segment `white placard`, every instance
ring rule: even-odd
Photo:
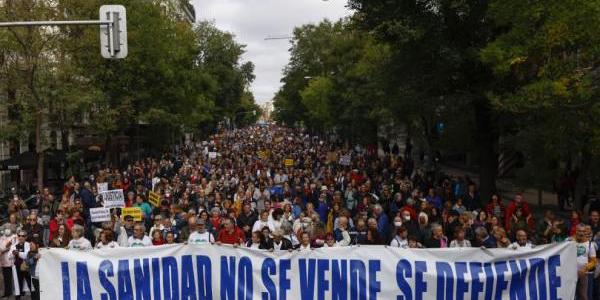
[[[212,159],[216,159],[217,157],[217,152],[209,152],[208,155],[209,158]]]
[[[112,190],[106,191],[100,194],[102,197],[103,203],[105,208],[120,208],[125,207],[125,201],[123,192],[122,188],[117,190]]]
[[[349,166],[351,163],[351,156],[349,155],[342,155],[339,160],[339,164],[343,166]]]
[[[100,207],[98,208],[91,208],[90,211],[90,215],[92,223],[101,222],[111,221],[111,219],[110,208]]]
[[[106,182],[102,182],[104,183],[97,183],[97,187],[98,193],[102,193],[103,192],[108,191],[108,183]]]

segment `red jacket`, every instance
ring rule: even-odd
[[[499,201],[498,205],[500,209],[500,214],[499,219],[500,223],[501,221],[506,219],[506,207],[500,202]],[[489,219],[490,217],[490,216],[494,215],[494,204],[491,202],[486,205],[485,210],[488,217]]]
[[[404,211],[408,211],[410,213],[411,219],[412,220],[414,220],[418,222],[417,214],[414,208],[408,205],[404,205],[399,211],[401,214]]]
[[[514,200],[509,203],[509,204],[506,211],[505,220],[505,228],[507,231],[510,230],[510,222],[512,215],[516,212],[517,208],[517,204]],[[532,213],[527,202],[521,201],[521,209],[523,217],[527,217]]]
[[[230,233],[225,229],[220,230],[217,238],[217,242],[220,242],[224,244],[243,244],[245,239],[245,235],[241,229],[239,227],[235,226],[233,233]]]

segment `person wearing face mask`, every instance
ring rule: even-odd
[[[402,209],[399,214],[402,224],[407,229],[408,233],[408,235],[415,236],[419,236],[420,234],[419,225],[417,222],[417,218],[415,213],[413,216],[413,212],[407,209]]]
[[[12,270],[14,263],[12,259],[10,250],[12,245],[16,243],[16,236],[12,233],[11,229],[3,229],[2,235],[0,238],[0,265],[2,268],[2,273],[4,285],[4,293],[2,298],[8,298],[13,287],[13,274]]]

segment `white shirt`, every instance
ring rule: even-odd
[[[195,245],[203,245],[210,244],[215,242],[215,240],[213,236],[210,232],[199,233],[198,231],[193,231],[195,232],[191,233],[188,239],[188,244]]]
[[[272,232],[274,231],[273,225],[271,222],[267,221],[265,222],[259,219],[254,224],[252,230],[252,232],[261,231],[264,227],[268,227],[271,233]]]
[[[260,243],[251,243],[248,247],[248,248],[253,249],[260,249]]]
[[[299,247],[299,250],[311,250],[311,248],[310,244],[305,246],[301,244]]]
[[[406,239],[404,239],[399,236],[395,236],[390,243],[391,248],[392,247],[396,247],[406,249],[408,248],[408,240]]]
[[[525,245],[521,246],[518,242],[515,242],[510,245],[509,244],[509,248],[514,249],[533,249],[533,245],[534,246],[530,241],[527,241]]]
[[[150,238],[148,236],[144,235],[145,236],[141,239],[136,238],[133,236],[129,237],[128,242],[128,246],[131,247],[141,247],[152,246],[152,242]]]
[[[584,267],[589,262],[589,258],[596,257],[596,251],[597,251],[595,243],[591,243],[588,241],[582,243],[576,242],[575,242],[577,253],[577,268],[580,269]]]
[[[92,246],[89,240],[88,241],[85,237],[81,237],[78,239],[72,239],[69,243],[67,247],[68,250],[78,250],[82,251],[91,250]]]
[[[102,242],[98,242],[95,247],[95,249],[113,248],[119,248],[119,244],[118,243],[114,241],[111,241],[107,244],[103,244]]]
[[[452,240],[450,243],[449,247],[452,248],[458,248],[467,247],[471,247],[471,244],[469,240],[463,239],[465,240],[460,241],[456,240]]]

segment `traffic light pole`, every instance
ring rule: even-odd
[[[124,6],[118,5],[104,5],[100,7],[100,20],[85,20],[63,21],[26,21],[4,22],[0,22],[0,28],[5,27],[23,27],[56,26],[67,26],[71,25],[82,26],[87,26],[91,25],[100,26],[101,51],[101,55],[108,59],[121,59],[126,57],[128,53],[126,19],[126,10]]]
[[[25,27],[46,26],[55,26],[78,25],[104,25],[109,26],[113,23],[111,21],[91,20],[82,20],[78,21],[34,21],[12,22],[0,22],[0,27]]]

